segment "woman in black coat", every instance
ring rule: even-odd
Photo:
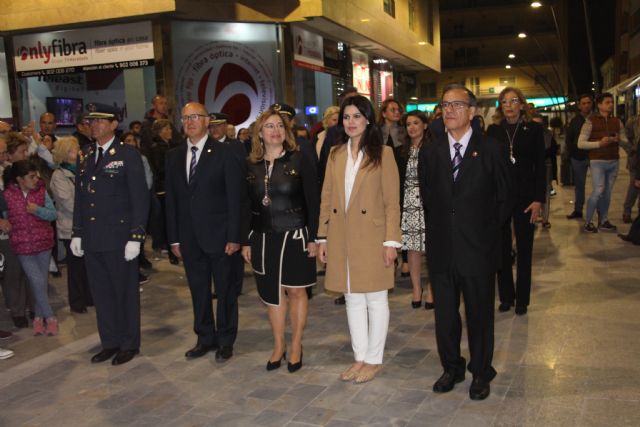
[[[533,239],[535,224],[545,200],[546,182],[545,147],[542,126],[530,120],[526,99],[521,91],[514,87],[507,87],[500,92],[498,112],[503,118],[499,125],[491,125],[487,131],[487,135],[508,146],[513,184],[512,217],[503,227],[502,253],[501,268],[498,274],[498,283],[500,302],[499,311],[506,312],[515,304],[515,312],[519,315],[526,314],[530,299]],[[511,222],[515,233],[517,257],[517,278],[514,286],[511,256]]]

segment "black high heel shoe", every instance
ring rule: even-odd
[[[289,372],[292,373],[293,373],[299,370],[302,366],[303,353],[301,349],[300,361],[297,362],[292,364],[291,362],[288,362],[288,366],[287,367]]]
[[[280,368],[282,359],[283,360],[286,360],[286,349],[282,356],[278,361],[274,362],[273,363],[270,359],[268,362],[266,366],[266,370],[269,371],[271,371]]]
[[[422,303],[423,289],[421,289],[420,300],[416,301],[411,301],[411,305],[413,309],[417,309],[421,307]]]

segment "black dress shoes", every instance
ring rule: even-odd
[[[293,363],[289,362],[287,367],[289,372],[292,373],[296,372],[297,371],[302,367],[302,362],[303,354],[301,353],[300,361],[299,362]]]
[[[464,373],[460,373],[448,372],[445,371],[439,379],[434,383],[433,387],[433,391],[437,393],[445,393],[451,391],[454,387],[454,385],[463,381],[464,381],[465,377]]]
[[[435,304],[436,303],[432,302],[425,301],[425,310],[431,310],[435,308]]]
[[[100,363],[105,361],[109,359],[119,352],[119,349],[115,348],[116,349],[104,349],[98,353],[94,355],[91,359],[91,363]]]
[[[169,259],[170,263],[174,265],[178,265],[179,263],[179,258],[174,255],[170,250],[169,253]]]
[[[334,304],[337,305],[344,305],[345,303],[345,299],[344,295],[343,295],[335,299],[334,300]]]
[[[567,215],[566,216],[567,219],[579,219],[583,218],[583,217],[582,213],[574,211],[571,214]]]
[[[516,305],[515,310],[516,315],[517,315],[521,316],[526,314],[527,312],[527,306],[520,306]]]
[[[87,309],[88,308],[82,307],[80,308],[70,308],[70,311],[74,313],[83,314],[88,312]]]
[[[185,357],[189,359],[198,358],[203,356],[208,352],[215,349],[216,347],[212,345],[198,344],[196,346],[189,350],[185,353]]]
[[[229,346],[221,346],[216,352],[215,356],[216,362],[221,363],[225,362],[232,357],[233,353],[233,347]]]
[[[119,351],[113,359],[111,364],[115,366],[120,365],[126,363],[133,359],[135,355],[139,354],[139,350],[135,349],[136,350],[127,350]]]
[[[499,312],[506,312],[510,310],[511,306],[511,304],[505,303],[501,303],[498,308]]]
[[[489,396],[490,392],[490,387],[489,382],[477,377],[473,379],[473,380],[469,390],[469,395],[472,400],[484,400]]]
[[[623,234],[619,233],[617,235],[621,240],[626,241],[631,241],[631,240],[628,235]]]
[[[278,361],[274,362],[273,363],[270,359],[268,362],[266,366],[266,370],[269,371],[271,371],[280,368],[282,359],[283,360],[286,360],[286,350]]]
[[[27,316],[12,316],[12,319],[14,324],[16,328],[27,328],[28,326],[28,321],[26,317]]]

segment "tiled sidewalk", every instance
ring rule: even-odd
[[[89,356],[99,348],[93,310],[87,315],[71,315],[65,305],[65,285],[62,279],[55,280],[52,295],[61,323],[61,334],[56,338],[32,337],[27,329],[17,333],[17,337],[0,345],[14,349],[17,356],[0,362],[0,426],[251,426],[258,425],[285,426],[432,426],[534,425],[539,426],[636,426],[640,417],[640,342],[638,338],[640,283],[638,276],[640,248],[623,242],[613,234],[581,234],[581,223],[566,220],[563,215],[571,211],[572,188],[557,188],[559,194],[552,199],[552,229],[536,231],[532,304],[526,317],[496,313],[496,347],[494,363],[498,373],[487,401],[475,402],[468,400],[469,378],[446,395],[434,395],[430,388],[441,372],[435,344],[433,312],[411,309],[409,283],[401,280],[391,296],[391,320],[383,373],[371,383],[360,385],[342,383],[337,376],[352,360],[344,307],[333,305],[333,297],[317,291],[311,303],[304,344],[304,368],[292,375],[284,368],[269,373],[265,369],[272,342],[265,308],[259,301],[250,275],[245,281],[245,293],[240,299],[240,329],[233,359],[225,364],[216,364],[212,353],[198,360],[187,361],[182,354],[194,344],[190,299],[181,267],[170,265],[166,259],[153,263],[156,271],[142,293],[143,317],[142,354],[124,366],[90,365]],[[621,206],[629,176],[621,170],[612,204],[611,222],[620,225]],[[0,329],[11,327],[5,312],[0,319]]]

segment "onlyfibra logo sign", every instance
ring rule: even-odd
[[[151,22],[137,23],[108,26],[17,36],[14,39],[15,52],[14,61],[16,71],[20,77],[76,73],[82,71],[134,68],[152,65],[154,60]]]

